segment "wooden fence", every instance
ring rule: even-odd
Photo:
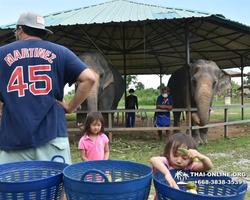
[[[100,112],[104,113],[108,113],[108,127],[104,130],[110,133],[109,134],[110,141],[112,141],[112,134],[113,132],[138,131],[147,131],[168,130],[187,130],[191,135],[191,131],[196,129],[207,128],[213,127],[224,126],[224,137],[228,137],[228,126],[230,125],[244,123],[250,122],[250,119],[235,121],[228,122],[228,110],[234,108],[241,108],[243,113],[244,112],[244,108],[250,107],[250,105],[233,105],[235,106],[229,105],[231,106],[217,106],[209,108],[212,110],[224,109],[224,122],[220,123],[208,124],[204,126],[192,126],[190,120],[187,120],[187,122],[186,126],[176,127],[170,126],[172,127],[156,127],[152,126],[142,127],[135,127],[131,128],[123,127],[113,127],[112,118],[112,113],[116,113],[117,117],[117,124],[119,124],[120,117],[119,119],[120,114],[122,115],[121,119],[122,121],[122,125],[125,121],[125,113],[130,112],[166,112],[166,110],[158,109],[145,109],[131,110],[127,109],[107,110],[101,110]],[[185,108],[181,108],[177,109],[172,109],[171,112],[182,111],[186,111],[187,113],[192,111],[196,111],[198,109],[194,108],[189,109]],[[68,128],[68,131],[79,131],[79,129],[77,128]],[[84,111],[78,110],[80,111],[76,111],[77,114],[86,113],[88,113],[88,111]]]

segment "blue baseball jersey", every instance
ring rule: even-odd
[[[163,97],[161,96],[163,95],[159,95],[157,99],[157,101],[156,105],[169,105],[173,106],[173,99],[171,95],[169,95],[166,102],[165,102]],[[162,112],[156,113],[160,115],[165,115],[170,118],[170,112],[168,111],[166,112]]]
[[[65,115],[65,111],[60,104],[56,103],[56,99],[62,101],[64,93],[64,87],[67,83],[71,85],[75,82],[77,78],[87,67],[75,54],[65,47],[46,41],[30,39],[13,42],[0,48],[0,100],[4,102],[0,130],[0,150],[20,150],[37,147],[57,137],[67,137],[67,127]]]

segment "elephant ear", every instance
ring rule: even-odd
[[[220,97],[224,91],[231,88],[231,76],[225,71],[223,70],[222,69],[218,78],[218,83],[216,91],[216,94]]]

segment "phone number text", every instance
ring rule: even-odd
[[[230,180],[198,180],[193,182],[197,183],[195,184],[204,185],[226,185],[224,184],[232,185],[236,185],[244,183],[242,181]]]

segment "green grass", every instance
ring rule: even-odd
[[[215,167],[210,171],[217,172],[226,172],[231,173],[240,172],[244,172],[248,175],[250,174],[250,170],[249,166],[250,162],[250,155],[246,149],[250,149],[250,132],[245,135],[237,137],[233,137],[226,139],[219,139],[211,142],[207,145],[199,146],[199,151],[203,154],[208,156],[212,161]],[[125,160],[143,163],[150,166],[149,161],[151,157],[156,156],[162,155],[165,144],[164,142],[160,142],[155,138],[146,133],[126,133],[122,134],[113,134],[113,142],[110,142],[110,159],[121,160]],[[72,158],[73,162],[77,162],[81,161],[77,147],[73,146],[71,148]],[[245,200],[250,200],[250,192],[247,193]],[[242,181],[250,181],[249,177],[243,177]],[[152,196],[155,192],[153,185],[152,184],[151,191]]]
[[[75,121],[76,119],[76,113],[71,113],[73,114],[66,114],[66,120],[69,121]]]
[[[244,172],[248,175],[245,177],[234,177],[248,183],[250,186],[250,155],[247,150],[250,149],[250,133],[246,134],[241,136],[218,139],[213,141],[210,141],[208,145],[199,146],[199,151],[203,154],[208,156],[212,160],[214,167],[211,171],[215,172],[240,173]],[[158,137],[156,131],[154,135],[150,134],[147,132],[125,132],[118,134],[113,132],[113,142],[110,142],[110,159],[133,161],[143,163],[150,166],[149,161],[151,157],[162,155],[165,143],[161,142],[158,142]],[[233,108],[228,110],[229,116],[229,121],[236,121],[241,120],[241,109],[237,109]],[[71,145],[71,149],[72,159],[73,163],[81,161],[79,151],[76,146]],[[211,114],[211,118],[216,119],[224,120],[224,108],[219,110],[214,110]],[[250,119],[250,108],[244,108],[245,119]],[[154,187],[152,182],[150,199],[152,199],[155,193]],[[224,102],[218,101],[213,103],[213,106],[223,106]],[[140,105],[140,108],[150,109],[154,109],[156,106],[150,106]],[[75,118],[75,114],[70,115],[66,115],[67,119],[72,120]],[[245,200],[250,200],[250,191],[246,192]],[[241,105],[238,103],[232,103],[232,105]],[[149,116],[153,116],[153,112],[148,114]],[[141,115],[138,112],[137,115]],[[239,124],[241,127],[243,124]]]

